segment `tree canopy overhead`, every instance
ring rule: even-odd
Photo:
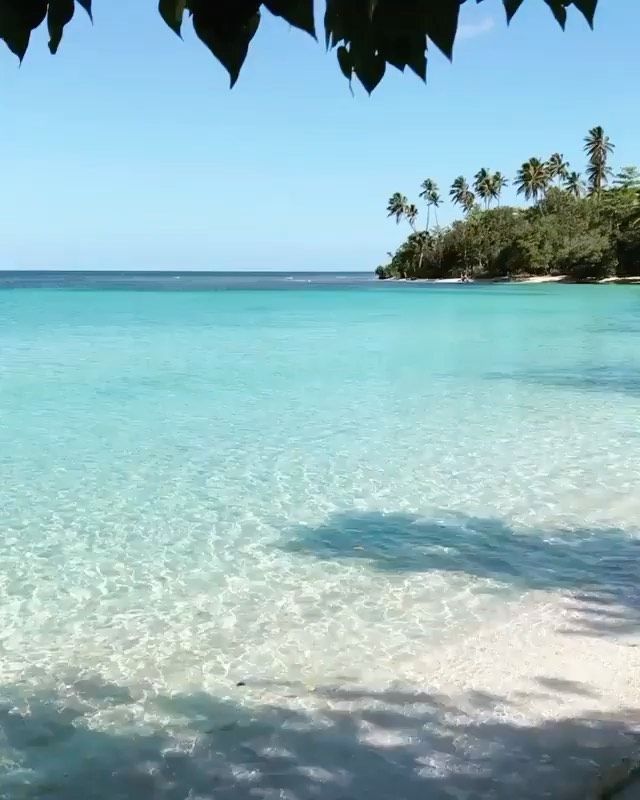
[[[355,76],[369,93],[380,83],[389,65],[403,71],[408,68],[425,81],[428,43],[432,43],[451,59],[457,31],[460,7],[467,0],[323,0],[325,5],[324,30],[327,47],[336,50],[340,70],[350,80]],[[314,12],[314,0],[159,0],[159,12],[170,27],[180,36],[185,15],[190,16],[196,34],[228,71],[233,85],[237,79],[265,10],[313,36],[317,36]],[[93,0],[0,0],[0,37],[22,61],[28,49],[31,32],[46,22],[49,33],[49,48],[53,54],[57,51],[66,25],[72,20],[77,4],[91,16]],[[569,7],[574,6],[592,26],[598,0],[537,0],[546,4],[560,25],[564,28]],[[502,0],[509,22],[525,0]]]

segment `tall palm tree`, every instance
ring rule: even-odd
[[[514,184],[517,188],[517,194],[523,194],[526,200],[538,201],[539,197],[545,193],[549,185],[550,179],[547,165],[537,158],[530,158],[527,162],[523,163],[520,169],[518,170]]]
[[[640,189],[636,189],[636,202],[634,207],[631,213],[629,223],[632,228],[640,228]]]
[[[407,198],[399,192],[395,192],[388,201],[387,210],[388,217],[395,217],[397,225],[403,218],[406,205],[408,202]]]
[[[450,189],[449,194],[454,204],[459,205],[463,210],[468,218],[476,204],[476,197],[464,176],[460,175],[453,182]],[[465,224],[462,228],[463,258],[463,266],[466,271],[468,268],[468,250],[469,224]]]
[[[388,201],[387,210],[388,217],[395,217],[397,225],[405,218],[415,232],[415,223],[418,211],[414,204],[409,204],[407,197],[399,192],[395,192]]]
[[[414,232],[416,232],[416,221],[419,213],[418,209],[415,204],[408,204],[405,209],[404,215],[408,222]]]
[[[614,150],[614,145],[605,134],[602,126],[596,126],[590,130],[584,140],[584,150],[588,158],[587,172],[589,188],[589,193],[598,197],[612,172],[607,163],[608,157]]]
[[[449,194],[452,199],[453,203],[460,206],[466,214],[469,214],[475,205],[475,196],[464,176],[460,175],[453,182],[450,189]]]
[[[481,168],[474,177],[474,189],[476,194],[484,203],[486,208],[488,208],[491,200],[491,172],[485,168]]]
[[[412,230],[413,234],[417,234],[416,222],[418,215],[418,209],[415,204],[409,203],[407,197],[396,191],[390,198],[387,207],[387,212],[389,217],[395,217],[397,225],[405,218]],[[424,254],[424,240],[420,245],[419,268],[421,267]],[[401,277],[407,277],[403,273]]]
[[[499,170],[490,176],[489,185],[489,191],[491,200],[496,200],[498,207],[500,204],[500,198],[502,191],[508,184],[508,180]]]
[[[421,187],[420,198],[424,199],[427,205],[427,223],[426,230],[429,231],[430,225],[430,211],[433,206],[437,224],[437,209],[441,203],[441,200],[437,184],[432,178],[428,178],[423,181]]]
[[[584,194],[585,189],[585,185],[580,174],[580,173],[573,171],[568,173],[564,179],[563,185],[566,192],[574,197],[578,199]]]
[[[431,193],[430,200],[430,205],[433,207],[434,213],[436,229],[439,225],[438,220],[438,209],[440,206],[442,201],[438,190],[436,189]]]
[[[560,181],[565,181],[569,173],[569,163],[564,160],[563,154],[557,152],[552,154],[547,162],[547,168],[549,175],[551,181],[558,179]]]

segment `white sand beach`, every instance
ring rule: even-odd
[[[599,281],[599,283],[606,284],[610,283],[621,284],[633,284],[640,283],[640,276],[626,276],[624,277],[616,277],[606,278]]]
[[[546,275],[542,275],[538,276],[531,276],[526,278],[520,279],[516,279],[516,282],[523,283],[537,284],[548,283],[558,283],[563,282],[567,280],[566,276],[562,275],[558,276]]]
[[[340,786],[341,773],[347,786],[347,771],[359,774],[358,796],[384,796],[380,782],[390,781],[401,798],[475,797],[525,800],[552,796],[555,800],[595,797],[601,782],[617,779],[625,768],[624,759],[637,759],[640,730],[640,613],[616,602],[606,591],[551,596],[546,592],[532,593],[522,603],[518,613],[479,629],[477,634],[456,646],[424,653],[418,663],[401,665],[400,671],[423,675],[421,685],[399,681],[382,688],[355,684],[268,686],[248,681],[246,699],[258,706],[288,706],[305,732],[299,740],[312,748],[301,758],[311,764],[322,762],[322,748],[332,736],[340,736],[346,762],[339,761],[321,777]],[[290,749],[291,733],[279,732],[268,747]]]
[[[511,281],[501,280],[490,278],[475,278],[464,282],[461,278],[413,279],[389,279],[395,282],[414,283],[451,284],[476,283],[506,283],[529,284],[570,283],[577,283],[564,275],[534,275],[526,277],[514,277]],[[594,281],[591,283],[600,284],[636,284],[640,283],[640,276],[633,276],[619,277],[615,276]]]

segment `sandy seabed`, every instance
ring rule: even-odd
[[[273,736],[270,746],[285,753],[298,744],[309,751],[297,753],[297,759],[308,764],[308,775],[317,783],[317,797],[432,798],[590,798],[608,776],[620,774],[620,765],[637,757],[640,739],[640,644],[637,613],[601,588],[597,590],[551,596],[548,592],[533,592],[522,601],[520,611],[495,620],[464,641],[423,655],[419,663],[402,666],[425,677],[422,685],[399,683],[373,689],[351,684],[291,686],[277,704],[287,703],[301,732],[300,739],[285,728]],[[274,689],[247,681],[246,699],[259,704],[275,702]],[[316,797],[307,784],[290,797]],[[334,743],[342,751],[336,761],[326,756]]]

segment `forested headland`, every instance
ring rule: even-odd
[[[438,224],[438,212],[444,199],[436,182],[428,178],[422,182],[419,196],[424,206],[423,223],[418,205],[399,192],[392,195],[387,206],[387,214],[409,227],[410,233],[388,263],[377,268],[378,277],[413,279],[474,278],[503,279],[542,275],[563,276],[578,281],[640,275],[640,170],[632,165],[614,172],[610,164],[615,146],[599,125],[590,130],[584,140],[586,167],[584,174],[574,170],[559,152],[545,159],[532,157],[522,164],[511,182],[527,206],[501,206],[501,196],[511,180],[500,172],[482,167],[469,182],[462,174],[454,179],[448,191],[449,199],[463,213],[461,218],[444,227]]]

